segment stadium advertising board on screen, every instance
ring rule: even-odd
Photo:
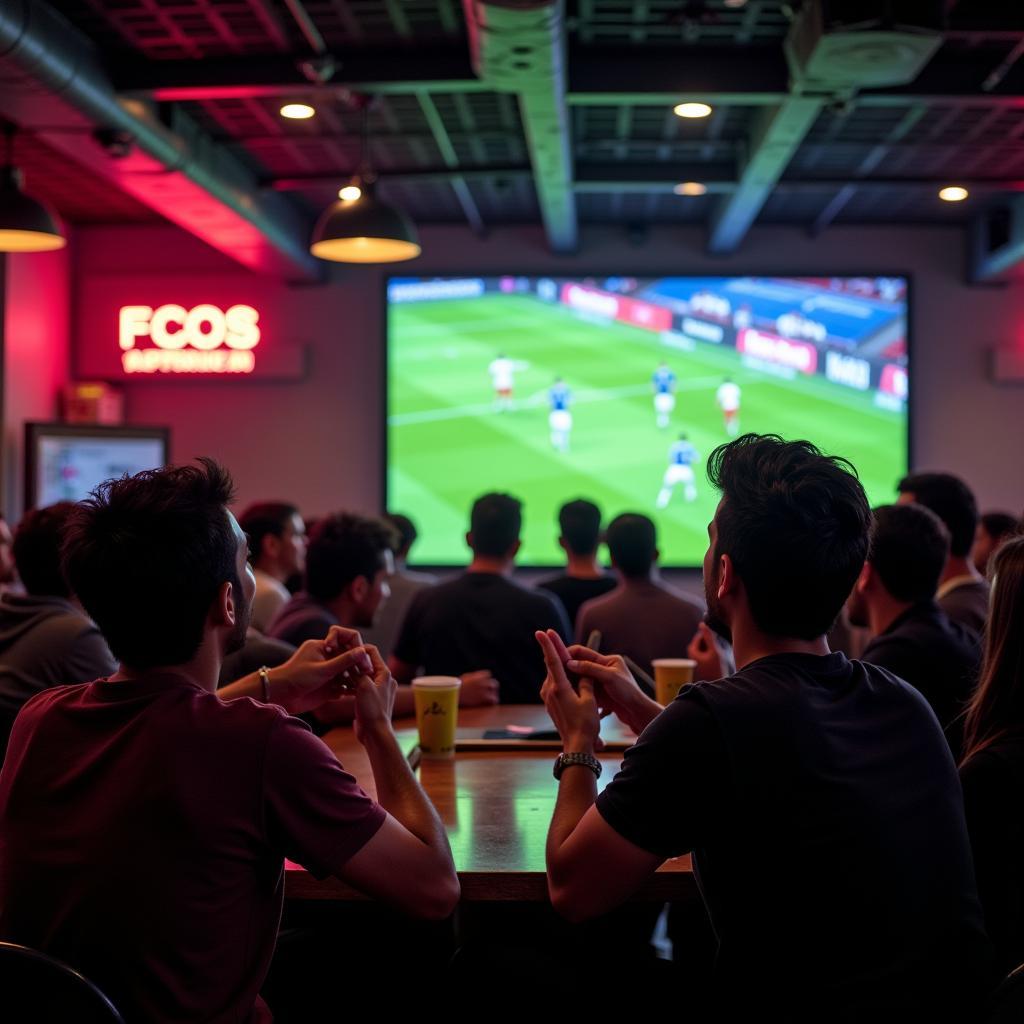
[[[662,565],[700,566],[707,544],[706,527],[719,499],[706,480],[706,461],[716,446],[745,431],[808,439],[855,465],[873,504],[889,501],[908,463],[908,279],[904,276],[822,277],[598,277],[498,276],[494,277],[390,278],[387,283],[387,508],[413,516],[420,530],[414,560],[433,565],[463,565],[469,507],[476,497],[490,489],[514,494],[525,503],[521,564],[560,565],[556,518],[561,503],[582,496],[598,502],[606,520],[624,511],[642,512],[657,521]]]

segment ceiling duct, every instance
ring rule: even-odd
[[[912,82],[942,44],[940,4],[902,3],[832,3],[825,1],[804,4],[785,41],[786,55],[794,85],[802,91],[836,95],[863,89],[900,86]]]
[[[261,190],[255,176],[244,163],[209,137],[192,119],[176,108],[158,108],[139,99],[120,97],[114,90],[91,41],[45,3],[35,0],[2,0],[0,8],[0,113],[28,130],[75,163],[85,165],[170,220],[252,270],[292,279],[317,280],[323,271],[307,249],[310,221],[282,196]],[[134,146],[102,146],[94,130],[134,140]]]
[[[549,242],[554,252],[574,252],[578,242],[578,226],[572,182],[571,131],[567,102],[567,60],[563,0],[464,0],[474,70],[493,89],[517,94],[542,215]]]
[[[789,30],[784,46],[790,73],[790,95],[776,107],[765,107],[755,116],[738,188],[719,204],[712,216],[708,244],[710,252],[721,254],[735,251],[827,103],[836,109],[850,111],[858,90],[903,85],[915,79],[943,41],[934,19],[941,16],[940,4],[908,0],[892,2],[810,0],[802,6]],[[908,24],[894,20],[906,12]]]

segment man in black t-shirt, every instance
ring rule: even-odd
[[[508,578],[520,545],[521,503],[509,495],[491,493],[479,498],[473,506],[467,542],[474,553],[468,571],[456,578],[415,594],[404,621],[389,665],[399,683],[410,683],[418,667],[427,675],[459,675],[465,680],[480,675],[497,678],[501,703],[537,703],[544,670],[542,657],[533,638],[537,630],[553,629],[562,639],[569,640],[569,625],[559,600],[549,594],[527,589]]]
[[[809,443],[746,435],[718,449],[709,460],[709,477],[723,494],[710,528],[704,575],[710,619],[733,643],[738,671],[727,678],[689,686],[664,710],[640,693],[620,660],[575,647],[566,652],[552,634],[538,634],[549,672],[541,692],[563,739],[558,797],[547,843],[548,888],[555,908],[574,921],[596,916],[626,900],[666,858],[693,851],[695,871],[719,944],[715,973],[719,1017],[743,1008],[767,1019],[869,1021],[964,1019],[963,1009],[976,1008],[987,979],[990,951],[982,924],[955,766],[935,716],[917,691],[885,670],[829,652],[825,636],[861,570],[868,547],[870,513],[864,492],[848,462],[823,456]],[[613,711],[642,734],[615,777],[598,797],[594,753],[601,708]],[[565,669],[583,676],[575,692]]]
[[[575,626],[579,609],[584,602],[607,593],[616,587],[616,579],[600,567],[596,558],[601,536],[601,514],[597,505],[583,498],[563,504],[559,512],[560,537],[558,542],[567,555],[566,572],[538,581],[537,586],[555,595],[564,605],[570,628]]]
[[[850,623],[869,628],[872,637],[861,659],[884,668],[913,685],[925,697],[945,731],[955,757],[960,755],[962,723],[958,720],[977,682],[982,651],[976,633],[951,620],[935,601],[935,592],[949,552],[949,533],[940,519],[928,508],[915,504],[897,504],[874,509],[869,556],[846,605]]]

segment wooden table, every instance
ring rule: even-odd
[[[452,761],[422,761],[417,774],[446,826],[461,883],[463,901],[546,901],[545,842],[558,788],[552,774],[554,751],[459,752]],[[542,705],[506,706],[460,710],[459,733],[517,725],[550,730],[551,723]],[[696,891],[689,856],[668,860],[640,891],[635,899],[661,902],[688,897]],[[289,899],[354,900],[365,897],[334,877],[319,882],[296,865],[288,865],[285,890]],[[330,731],[323,739],[369,793],[376,795],[368,760],[350,727]],[[407,719],[396,722],[396,732],[403,750],[410,751],[416,744],[415,721]],[[601,789],[619,768],[621,753],[599,755],[606,766],[598,785]],[[604,738],[633,738],[615,718],[609,718],[601,725]]]

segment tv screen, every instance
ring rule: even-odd
[[[168,430],[161,428],[110,427],[93,425],[45,424],[31,423],[26,425],[26,507],[44,507],[60,501],[78,501],[86,498],[93,489],[106,480],[166,465],[168,456]]]
[[[706,461],[714,448],[742,432],[777,433],[788,439],[807,438],[829,453],[847,457],[857,469],[873,504],[889,501],[908,463],[908,280],[904,277],[592,277],[502,276],[498,277],[390,278],[387,287],[387,508],[410,515],[420,530],[413,560],[432,565],[463,565],[469,510],[474,498],[490,490],[508,492],[525,503],[520,564],[561,565],[556,518],[562,503],[583,496],[600,505],[606,522],[623,511],[643,512],[657,522],[662,565],[698,567],[707,547],[706,527],[719,499],[706,480]]]

